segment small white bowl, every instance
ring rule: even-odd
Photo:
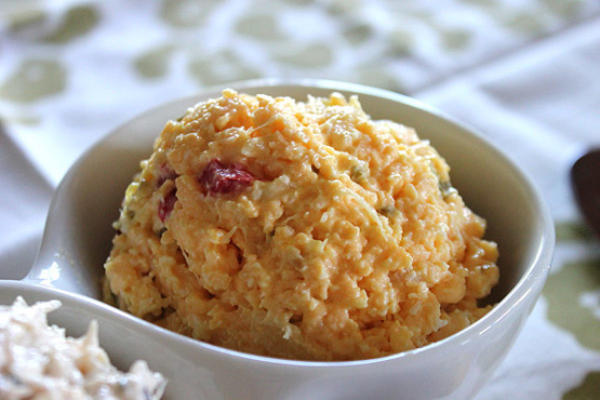
[[[548,272],[554,244],[553,225],[546,207],[532,184],[517,167],[478,134],[437,111],[412,99],[392,92],[351,84],[318,80],[282,81],[265,80],[235,83],[228,86],[241,92],[293,97],[304,101],[307,95],[325,96],[334,90],[346,95],[358,94],[364,109],[375,119],[388,119],[416,128],[420,137],[429,139],[451,166],[451,178],[468,205],[489,222],[486,236],[499,244],[501,279],[490,298],[498,304],[483,318],[455,335],[425,347],[376,359],[344,362],[310,362],[278,359],[237,352],[190,339],[165,330],[128,315],[92,299],[101,299],[100,281],[113,234],[111,224],[116,218],[125,187],[139,167],[139,161],[150,154],[153,141],[167,120],[176,118],[196,102],[220,95],[220,89],[208,90],[201,95],[172,102],[145,113],[120,127],[96,144],[75,163],[61,183],[53,199],[40,253],[28,280],[87,296],[77,296],[19,283],[1,283],[0,301],[6,303],[23,289],[35,297],[58,297],[68,305],[66,311],[58,311],[56,319],[81,333],[91,316],[100,319],[102,343],[112,355],[128,362],[135,356],[147,359],[152,367],[164,373],[170,380],[167,392],[169,398],[243,399],[412,399],[467,399],[474,395],[507,353],[539,295]]]

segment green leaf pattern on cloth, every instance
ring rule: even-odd
[[[43,38],[44,41],[52,43],[61,44],[66,43],[74,39],[81,37],[91,31],[98,22],[99,18],[98,12],[93,6],[87,5],[81,5],[72,7],[68,10],[56,28]]]
[[[367,41],[373,34],[373,29],[370,24],[362,23],[352,23],[345,27],[343,31],[343,35],[348,42],[353,45],[359,45]]]
[[[47,15],[44,11],[37,9],[31,9],[17,15],[9,21],[9,25],[8,30],[13,33],[17,33],[40,25],[47,20]]]
[[[388,36],[386,41],[388,47],[387,54],[392,57],[404,57],[409,55],[415,42],[414,36],[409,31],[399,28],[392,31]]]
[[[553,323],[572,334],[581,345],[589,349],[600,351],[600,255],[598,241],[591,229],[581,220],[566,220],[555,223],[557,246],[557,251],[562,251],[574,246],[592,249],[592,254],[597,254],[596,257],[574,260],[570,257],[560,265],[556,265],[558,271],[551,273],[543,291],[543,295],[547,301],[547,317]],[[600,398],[600,371],[591,371],[580,384],[567,391],[563,396],[562,400],[594,400]]]
[[[573,333],[577,339],[583,346],[600,351],[600,258],[567,263],[556,273],[550,275],[544,289],[544,295],[548,302],[548,318],[559,326]]]
[[[584,4],[586,0],[542,0],[543,3],[553,12],[559,15],[569,18],[575,16],[579,11]]]
[[[188,66],[188,71],[191,75],[199,84],[207,86],[238,80],[251,79],[260,77],[260,73],[245,64],[238,54],[233,51],[227,50],[211,54],[197,54],[190,56],[190,60]]]
[[[245,37],[246,37],[261,41],[274,41],[283,39],[284,36],[279,27],[276,19],[273,15],[265,14],[249,14],[251,15],[244,16],[240,18],[236,25],[236,29],[237,33]]]
[[[159,78],[164,76],[167,72],[169,61],[169,57],[175,48],[176,47],[170,44],[165,44],[151,49],[137,57],[134,61],[134,66],[137,73],[145,78]]]
[[[580,221],[563,221],[555,223],[555,229],[557,242],[580,241],[588,242],[594,240],[594,235],[592,231],[584,222]]]
[[[205,0],[201,1],[189,0],[164,0],[160,10],[160,15],[163,21],[174,27],[181,28],[190,28],[197,27],[203,24],[214,6],[217,2],[217,0]]]
[[[600,371],[596,371],[588,374],[580,385],[572,389],[563,396],[563,400],[597,400],[600,396]]]
[[[32,102],[59,93],[65,88],[66,82],[66,70],[61,64],[54,60],[38,59],[25,59],[19,66],[16,71],[5,80],[0,87],[0,98],[22,103]]]
[[[275,59],[282,63],[293,67],[314,69],[328,66],[333,61],[333,51],[330,47],[323,43],[312,43],[305,46],[297,46],[285,49],[278,54],[275,55]]]
[[[444,47],[451,51],[462,50],[468,47],[469,41],[471,40],[472,36],[469,31],[462,29],[447,29],[441,31],[442,38]]]
[[[535,12],[518,12],[514,13],[508,13],[502,16],[502,21],[505,27],[522,35],[533,36],[537,36],[544,32],[547,29],[544,18]]]

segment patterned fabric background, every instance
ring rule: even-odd
[[[1,182],[10,193],[3,198],[0,220],[11,235],[0,240],[0,270],[29,263],[38,241],[50,193],[75,158],[103,134],[147,108],[199,91],[202,87],[258,77],[326,78],[356,82],[406,93],[422,99],[479,128],[534,178],[550,205],[556,222],[558,244],[553,271],[541,299],[516,345],[491,382],[481,392],[477,400],[524,399],[600,399],[600,245],[580,219],[568,189],[567,170],[575,155],[587,146],[600,144],[597,128],[600,124],[600,88],[596,74],[600,71],[600,2],[596,0],[466,0],[408,1],[378,0],[268,1],[264,0],[58,1],[0,1],[0,119]]]
[[[28,150],[32,159],[45,161],[40,170],[55,184],[77,154],[93,140],[121,121],[155,104],[195,92],[201,87],[237,80],[261,77],[319,77],[359,82],[408,93],[415,93],[475,65],[491,61],[531,41],[572,24],[600,8],[597,1],[549,0],[500,1],[482,0],[452,1],[365,1],[347,0],[314,2],[304,1],[197,1],[167,0],[160,2],[137,1],[73,2],[30,2],[26,1],[9,2],[3,22],[0,100],[0,112],[17,134],[13,137]],[[65,157],[48,162],[55,149],[55,136],[39,135],[40,130],[50,130],[59,135]]]

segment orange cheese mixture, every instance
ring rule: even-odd
[[[482,239],[486,222],[466,207],[457,191],[449,183],[449,166],[427,142],[420,139],[413,129],[391,121],[372,121],[354,96],[347,100],[336,92],[328,98],[310,98],[304,103],[286,97],[250,96],[225,89],[221,97],[195,105],[179,121],[169,121],[155,143],[153,155],[141,164],[141,170],[126,191],[110,257],[106,263],[105,295],[124,310],[172,330],[214,344],[251,353],[288,358],[314,360],[345,360],[373,358],[423,346],[452,334],[483,316],[491,307],[478,307],[477,300],[487,296],[498,280],[497,244]]]

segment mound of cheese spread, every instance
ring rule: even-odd
[[[124,310],[169,329],[206,342],[246,352],[277,357],[310,360],[351,360],[377,357],[419,347],[441,339],[469,325],[491,309],[477,304],[498,281],[497,244],[482,239],[486,222],[466,207],[458,192],[450,185],[448,165],[428,142],[419,138],[413,129],[388,120],[374,121],[363,111],[356,96],[346,100],[341,94],[299,102],[287,97],[252,96],[225,89],[221,97],[197,104],[178,120],[168,122],[155,143],[151,157],[141,163],[141,170],[126,190],[110,256],[106,262],[105,296]]]

